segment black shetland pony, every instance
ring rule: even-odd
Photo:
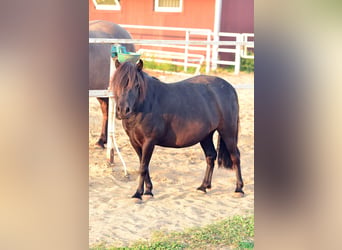
[[[117,106],[116,118],[120,119],[133,147],[138,155],[140,162],[138,186],[136,192],[132,197],[141,199],[143,194],[152,195],[152,184],[149,173],[149,164],[155,145],[166,147],[180,148],[191,146],[199,142],[205,154],[207,166],[203,182],[197,189],[204,192],[211,187],[212,176],[214,167],[214,161],[218,158],[218,166],[235,169],[237,179],[235,193],[238,198],[243,196],[243,182],[240,167],[240,153],[237,146],[239,122],[239,107],[237,94],[234,88],[226,81],[217,77],[203,75],[194,77],[172,84],[166,84],[142,71],[143,63],[141,59],[136,65],[129,62],[121,64],[116,60],[115,64],[117,68],[111,84]],[[218,141],[218,154],[213,143],[213,134],[217,130],[219,134]],[[144,182],[146,190],[144,194]]]

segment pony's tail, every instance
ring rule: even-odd
[[[233,162],[232,162],[229,150],[228,150],[226,145],[220,134],[218,134],[217,149],[218,155],[217,160],[218,158],[218,167],[222,167],[230,169],[232,169]],[[235,135],[235,140],[237,153],[240,157],[240,153],[239,150],[237,146],[238,139],[239,125],[239,117],[237,117],[237,121]]]
[[[232,169],[232,161],[230,157],[230,154],[227,148],[225,143],[222,138],[220,134],[218,136],[217,148],[218,154],[218,167],[222,167],[230,169]]]

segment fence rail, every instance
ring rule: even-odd
[[[89,97],[111,97],[113,94],[108,90],[89,90]]]
[[[207,41],[187,40],[164,40],[142,39],[126,39],[104,38],[89,38],[89,43],[105,43],[114,44],[118,43],[133,44],[141,44],[145,45],[160,44],[175,44],[181,45],[179,44],[192,45],[243,45],[254,45],[254,42],[248,42],[242,41],[238,42],[234,41]]]

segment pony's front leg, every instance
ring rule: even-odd
[[[141,197],[144,193],[144,183],[145,181],[146,188],[145,195],[149,195],[153,196],[152,191],[153,186],[150,178],[149,171],[149,164],[154,148],[154,143],[150,142],[145,142],[145,143],[142,148],[142,154],[140,160],[139,176],[138,187],[136,193],[131,197],[134,198],[142,199],[142,197]]]

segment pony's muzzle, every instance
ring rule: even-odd
[[[131,113],[131,110],[129,106],[120,107],[118,104],[117,109],[116,115],[118,119],[125,119],[129,117]]]

